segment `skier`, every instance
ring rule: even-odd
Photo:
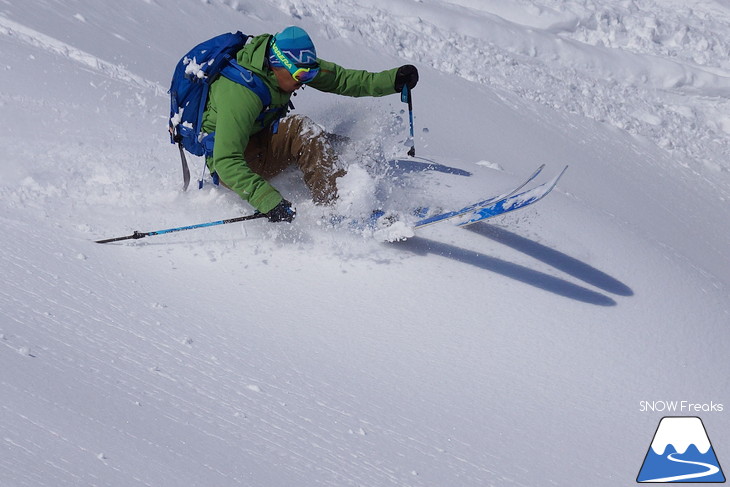
[[[271,93],[271,107],[262,107],[262,102],[251,90],[222,76],[212,83],[202,125],[204,132],[216,134],[213,154],[206,161],[211,173],[217,175],[221,182],[274,222],[281,221],[291,222],[295,216],[295,208],[267,181],[291,164],[297,164],[316,204],[330,204],[338,197],[335,180],[346,172],[338,167],[332,143],[333,137],[305,116],[289,116],[279,119],[289,109],[291,95],[305,84],[320,91],[355,97],[366,96],[382,96],[400,92],[404,86],[413,89],[419,80],[416,66],[406,65],[377,73],[348,69],[318,58],[311,38],[302,28],[291,26],[274,35],[264,34],[252,38],[237,54],[237,63],[250,70],[264,81]],[[256,121],[264,109],[264,121]]]

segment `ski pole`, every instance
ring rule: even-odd
[[[414,126],[413,115],[412,95],[409,87],[408,87],[406,83],[403,87],[401,94],[401,101],[408,104],[410,131],[411,146],[407,154],[412,157],[415,156]]]
[[[148,236],[159,235],[181,231],[189,230],[244,221],[267,217],[266,215],[259,212],[250,215],[204,223],[155,231],[145,232],[134,231],[134,233],[130,235],[94,241],[97,243],[108,243],[131,239],[140,239]]]

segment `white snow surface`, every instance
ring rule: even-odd
[[[719,458],[730,453],[730,360],[730,4],[717,0],[127,0],[123,2],[27,0],[1,0],[0,5],[0,223],[0,485],[5,486],[609,486],[633,484],[662,412],[640,412],[639,401],[678,400],[725,403],[725,411],[701,413]],[[544,181],[571,165],[553,192],[531,208],[463,229],[447,224],[429,226],[405,241],[382,243],[371,234],[320,224],[329,211],[313,206],[296,169],[273,181],[299,210],[293,225],[251,221],[100,246],[93,240],[240,216],[252,210],[223,187],[181,192],[180,160],[166,133],[169,105],[166,91],[175,62],[194,44],[224,31],[275,32],[292,23],[308,29],[321,57],[349,67],[380,70],[413,62],[422,76],[413,96],[418,160],[407,161],[408,118],[399,97],[349,99],[305,89],[294,100],[296,107],[326,129],[352,138],[341,159],[350,169],[337,210],[357,218],[374,208],[397,212],[422,205],[450,210],[509,189],[544,162]],[[396,157],[409,163],[390,168],[385,161]],[[192,158],[194,179],[203,163]]]

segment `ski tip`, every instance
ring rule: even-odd
[[[561,172],[559,173],[558,178],[558,179],[566,172],[569,167],[569,165],[565,165]]]
[[[554,188],[565,173],[567,170],[569,166],[567,164],[553,179],[543,184],[543,186],[549,187],[550,188],[548,192]]]

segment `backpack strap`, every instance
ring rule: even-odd
[[[220,71],[220,75],[234,82],[242,85],[248,88],[256,94],[262,102],[263,108],[256,120],[263,127],[266,116],[272,113],[276,113],[275,119],[272,124],[272,130],[276,134],[279,120],[286,115],[293,106],[290,101],[285,107],[271,107],[271,94],[268,87],[261,78],[250,70],[239,65],[235,59],[231,58],[224,68]],[[215,131],[204,136],[199,140],[205,149],[205,157],[212,157],[215,138]],[[202,120],[202,110],[199,118]],[[208,86],[205,87],[207,98],[207,92]]]
[[[268,110],[271,100],[271,95],[269,89],[262,79],[251,71],[239,65],[235,59],[232,58],[221,71],[221,75],[234,82],[244,85],[253,91],[260,99],[263,105],[264,110]]]
[[[273,133],[277,133],[279,120],[285,116],[288,112],[294,108],[290,101],[285,107],[271,107],[271,94],[268,87],[261,78],[250,70],[239,65],[236,60],[232,58],[221,72],[221,75],[234,82],[244,85],[253,91],[260,99],[264,108],[256,120],[264,127],[264,120],[270,113],[275,113],[275,118],[271,125]]]

